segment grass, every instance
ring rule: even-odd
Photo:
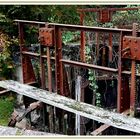
[[[4,126],[8,126],[7,125],[11,116],[11,112],[12,114],[14,107],[15,99],[11,94],[10,96],[2,97],[0,97],[0,125]]]

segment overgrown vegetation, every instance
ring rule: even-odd
[[[11,113],[12,113],[14,108],[15,98],[11,95],[9,96],[6,97],[6,96],[1,97],[0,100],[0,125],[7,126],[8,122],[9,122],[9,117],[10,119]]]
[[[8,35],[4,34],[5,33],[0,33],[0,78],[3,79],[10,79],[13,71],[14,69],[14,67],[11,56],[11,52],[10,48],[12,44],[16,42],[16,40],[12,39],[9,38]]]

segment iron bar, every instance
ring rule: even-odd
[[[56,43],[55,47],[56,45],[55,50],[56,55],[55,53],[55,58],[56,62],[55,60],[56,68],[56,76],[57,86],[57,90],[58,94],[63,95],[64,95],[63,90],[63,65],[61,61],[60,61],[62,58],[62,38],[61,29],[59,28],[55,28],[55,36],[56,40],[55,43]]]
[[[76,11],[81,12],[98,12],[106,8],[84,8],[86,9],[79,9]],[[137,7],[132,8],[134,7],[130,8],[107,8],[109,11],[123,11],[132,10],[136,10],[140,9],[140,7],[135,8]]]
[[[69,29],[72,30],[70,29],[82,31],[83,29],[83,31],[96,32],[104,32],[108,33],[106,32],[113,33],[119,33],[124,32],[126,34],[132,34],[132,29],[125,29],[111,28],[95,27],[88,26],[76,25],[67,24],[51,23],[39,22],[39,23],[36,21],[20,20],[16,20],[14,21],[20,23],[18,24],[24,23],[28,23],[32,24],[30,23],[39,24],[47,24],[49,26],[54,26],[58,28],[58,27],[61,28],[65,29]],[[138,34],[140,34],[140,31],[138,31]]]
[[[136,111],[136,96],[137,98],[136,93],[137,95],[136,90],[136,60],[134,59],[132,59],[131,64],[131,84],[130,99],[130,107],[131,115],[134,116]],[[137,37],[138,25],[137,23],[133,23],[133,29],[132,36]]]
[[[86,36],[85,38],[85,32],[83,31],[81,31],[81,38],[80,42],[81,40],[80,53],[80,58],[82,62],[85,62],[85,40]],[[80,13],[80,25],[83,25],[83,21],[84,15],[83,13]]]
[[[60,61],[64,63],[65,64],[76,66],[80,67],[93,69],[100,70],[106,72],[113,73],[117,73],[118,71],[118,69],[110,68],[102,66],[99,66],[91,64],[84,63],[75,61],[61,59]]]
[[[22,54],[25,55],[29,55],[31,57],[41,57],[45,59],[47,59],[47,55],[41,55],[38,53],[34,53],[26,51],[22,51]],[[55,60],[55,57],[50,57],[51,60]]]

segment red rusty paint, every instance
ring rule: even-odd
[[[23,51],[25,51],[26,50],[27,52],[27,48],[25,48],[24,43],[24,38],[23,25],[22,23],[18,23],[19,27],[19,40],[20,50],[21,62],[22,68],[23,74],[22,72],[23,78],[23,83],[26,83],[35,82],[36,80],[33,68],[30,57],[28,56],[23,55],[22,52]]]
[[[136,58],[132,60],[131,65],[131,84],[130,99],[130,111],[131,115],[135,115],[136,107],[136,93],[137,95],[136,90],[136,59],[138,58]],[[138,25],[139,24],[135,23],[133,25],[133,31],[132,36],[137,37]],[[136,52],[132,55],[137,55],[135,54]]]
[[[63,88],[63,65],[61,61],[60,61],[62,58],[62,33],[60,28],[55,28],[55,44],[56,42],[55,47],[55,58],[56,62],[55,60],[56,72],[56,85],[58,94],[63,95],[64,95]]]
[[[139,56],[140,52],[139,54],[140,50],[140,37],[129,36],[125,36],[123,39],[123,45],[122,49],[123,55],[122,53],[123,57],[124,58],[125,58],[133,60],[139,60],[140,62],[140,54]]]
[[[112,21],[111,20],[111,11],[110,11],[107,9],[101,9],[99,12],[99,20],[98,18],[99,22],[104,23]]]
[[[122,50],[121,52],[123,45],[123,38],[124,34],[121,34],[120,36],[120,40],[119,53],[118,68],[118,89],[117,104],[117,111],[120,113],[124,112],[125,110],[130,108],[130,97],[129,82],[129,77],[127,77],[123,75],[122,74],[122,73],[125,69],[125,67],[123,67],[123,62],[126,61],[122,59]]]
[[[112,49],[113,46],[112,41],[113,37],[112,39],[112,33],[109,33],[109,61],[111,62],[112,61],[112,57],[113,53],[112,51],[113,47]]]
[[[140,7],[136,7],[138,8],[90,8],[78,9],[77,11],[81,13],[79,14],[87,12],[97,12],[98,14],[98,18],[99,22],[103,23],[110,22],[112,17],[112,13],[115,11],[125,11],[132,10],[136,10],[140,9]]]
[[[85,32],[83,31],[81,31],[81,40],[80,53],[80,58],[82,62],[85,62]],[[80,15],[80,25],[81,25],[85,24],[83,23],[84,17],[84,13],[81,12]]]
[[[39,36],[40,44],[46,46],[54,46],[54,28],[51,28],[43,27],[39,29]]]
[[[124,111],[129,108],[134,111],[135,107],[135,101],[136,93],[135,88],[136,84],[135,79],[136,74],[135,71],[136,63],[135,61],[140,59],[139,53],[140,49],[139,47],[140,41],[139,37],[136,36],[140,34],[134,27],[133,30],[123,29],[104,28],[100,27],[92,27],[76,25],[72,25],[52,23],[47,23],[48,27],[40,28],[40,37],[43,35],[45,43],[41,42],[42,45],[40,50],[40,54],[28,52],[24,45],[23,32],[23,26],[24,20],[19,25],[20,48],[21,52],[22,61],[23,75],[24,82],[33,82],[35,79],[34,72],[32,66],[30,57],[36,56],[40,58],[41,76],[41,82],[42,88],[46,88],[45,77],[45,70],[44,63],[45,63],[44,59],[47,59],[48,73],[48,87],[50,92],[52,89],[52,85],[51,64],[50,59],[52,58],[50,55],[50,46],[55,46],[55,59],[55,63],[56,81],[57,93],[64,96],[69,96],[69,87],[67,74],[64,67],[65,64],[85,68],[98,70],[106,73],[114,74],[118,75],[118,84],[117,107],[117,111],[120,113]],[[85,63],[85,53],[84,55],[85,47],[85,31],[96,32],[97,51],[96,56],[100,55],[99,52],[99,37],[100,33],[109,33],[109,37],[108,41],[110,49],[109,50],[109,61],[112,61],[112,34],[119,33],[120,35],[119,48],[119,52],[118,69],[111,68],[103,66],[99,66]],[[80,57],[82,62],[78,62],[69,60],[64,60],[62,56],[62,30],[70,30],[81,31],[81,36]],[[126,76],[123,72],[129,70],[124,67],[124,62],[126,62],[131,59],[132,63],[131,72]],[[102,17],[99,18],[105,22],[108,22],[111,17],[107,14],[110,14],[109,11],[102,11]],[[80,24],[83,25],[84,14],[82,12],[80,18],[81,19]],[[49,26],[53,27],[55,28],[50,28],[52,32],[48,32],[42,33],[42,30],[47,31]],[[130,95],[129,81],[130,75],[131,73],[131,93]],[[48,48],[46,54],[43,54],[44,48]],[[27,24],[31,24],[32,22],[27,21],[26,20]],[[103,14],[107,15],[105,17],[103,20]],[[35,21],[33,24],[37,24]],[[127,36],[131,34],[133,36]],[[113,10],[118,10],[117,8]],[[105,41],[105,37],[103,40]],[[54,35],[53,33],[54,30]],[[105,51],[104,54],[105,56]]]

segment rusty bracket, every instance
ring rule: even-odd
[[[51,47],[54,46],[54,28],[42,27],[43,28],[39,28],[39,40],[41,45],[47,46]]]
[[[99,11],[99,19],[98,19],[101,23],[110,22],[111,20],[111,11],[107,9],[103,9]]]
[[[124,36],[123,40],[122,53],[122,58],[125,58],[133,60],[140,60],[140,54],[139,56],[140,52],[140,37],[128,36]]]

